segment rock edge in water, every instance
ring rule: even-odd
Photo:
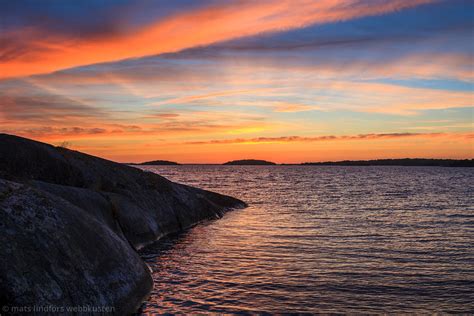
[[[149,269],[137,254],[136,250],[170,233],[181,231],[205,219],[221,217],[229,208],[245,207],[245,203],[235,198],[172,182],[156,174],[75,151],[57,147],[12,135],[0,134],[0,306],[59,307],[110,307],[117,314],[133,313],[147,297],[153,285]]]

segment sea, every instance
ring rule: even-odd
[[[143,314],[164,313],[199,314],[216,313],[233,314],[324,313],[474,313],[474,168],[379,166],[375,167],[339,166],[249,166],[181,165],[177,166],[147,166],[142,168],[166,177],[170,180],[237,197],[248,203],[249,207],[228,212],[222,219],[205,221],[182,233],[164,238],[141,251],[142,256],[153,271],[154,289],[149,299],[142,307]]]

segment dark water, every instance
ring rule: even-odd
[[[248,202],[250,207],[228,213],[222,219],[201,224],[178,236],[166,239],[145,250],[143,254],[154,272],[155,288],[143,311],[162,313],[310,312],[343,312],[368,313],[391,312],[474,312],[474,169],[461,168],[411,167],[332,167],[310,166],[162,166],[146,168],[176,181],[236,196]]]

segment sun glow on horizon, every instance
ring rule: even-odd
[[[14,134],[58,145],[65,141],[72,143],[71,148],[121,162],[135,162],[160,159],[189,163],[216,163],[245,158],[265,159],[281,163],[296,163],[314,161],[417,157],[436,158],[474,158],[473,51],[472,41],[474,4],[468,0],[438,1],[379,0],[375,3],[351,0],[297,1],[197,1],[168,3],[125,0],[121,2],[93,2],[68,6],[60,3],[32,3],[20,1],[0,5],[4,19],[0,36],[0,132]]]

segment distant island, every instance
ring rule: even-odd
[[[276,163],[268,161],[262,160],[249,159],[246,159],[242,160],[236,160],[227,162],[222,165],[276,165]]]
[[[277,164],[270,161],[254,159],[246,159],[229,161],[222,164],[223,165],[298,165],[331,166],[428,166],[451,167],[474,167],[474,159],[440,159],[418,158],[402,158],[400,159],[386,159],[364,160],[352,160],[334,161],[316,162],[294,163],[287,163]],[[128,165],[172,165],[174,166],[182,164],[176,162],[164,160],[156,160],[139,163],[124,163]]]
[[[153,160],[155,161],[150,161],[139,163],[132,163],[132,165],[180,165],[179,163],[171,161],[163,160]]]
[[[388,159],[366,160],[361,160],[353,161],[349,160],[330,162],[332,161],[324,162],[311,162],[303,163],[300,165],[322,165],[345,166],[430,166],[453,167],[474,167],[474,159],[457,160],[453,159],[433,159],[411,158],[405,158],[401,159]]]

